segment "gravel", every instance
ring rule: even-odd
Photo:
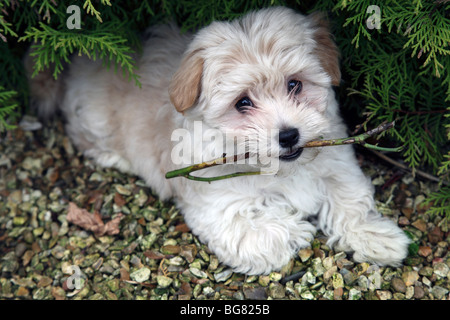
[[[318,234],[309,248],[299,250],[298,255],[280,271],[261,276],[247,276],[233,272],[226,266],[221,264],[213,253],[192,234],[173,203],[160,201],[139,178],[111,169],[98,168],[91,160],[80,155],[64,134],[61,122],[56,122],[40,130],[32,131],[15,130],[1,136],[0,145],[0,299],[113,300],[121,299],[184,300],[264,300],[268,299],[303,300],[329,299],[333,300],[450,300],[450,280],[449,230],[446,218],[428,216],[423,202],[427,194],[437,189],[437,185],[428,181],[420,180],[394,167],[388,167],[369,154],[359,155],[362,165],[367,174],[371,176],[376,189],[377,206],[382,213],[398,223],[412,238],[414,242],[404,266],[398,268],[382,267],[352,261],[351,255],[333,250],[326,245],[326,239]],[[69,202],[91,213],[98,212],[105,223],[121,216],[118,233],[98,235],[67,220]]]

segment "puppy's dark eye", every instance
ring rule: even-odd
[[[298,80],[289,80],[288,83],[288,93],[292,93],[291,92],[296,95],[300,93],[302,89],[302,82]]]
[[[243,113],[254,106],[252,101],[248,97],[244,97],[237,101],[237,103],[235,104],[235,108],[240,112]]]

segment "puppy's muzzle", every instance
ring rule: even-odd
[[[280,159],[284,161],[292,161],[297,159],[301,155],[303,148],[296,146],[300,139],[300,134],[297,128],[289,128],[283,130],[279,132],[279,143],[282,148],[287,150],[285,151],[283,150],[280,155]]]

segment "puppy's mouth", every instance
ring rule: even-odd
[[[303,148],[301,147],[297,147],[299,148],[289,148],[289,151],[279,156],[279,158],[283,161],[293,161],[299,158],[303,151]]]

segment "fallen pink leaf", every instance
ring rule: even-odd
[[[100,214],[96,210],[93,214],[85,209],[80,208],[74,203],[70,201],[69,205],[67,217],[67,221],[79,226],[84,229],[94,232],[97,236],[110,235],[114,235],[120,233],[119,225],[122,218],[122,214],[120,214],[116,217],[105,224],[102,219]]]

